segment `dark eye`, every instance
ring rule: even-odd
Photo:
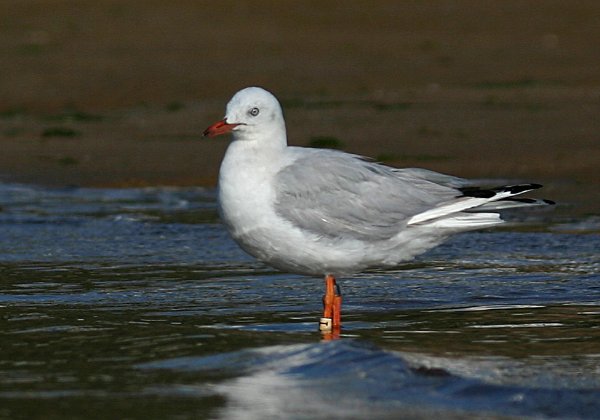
[[[260,111],[259,108],[255,107],[249,110],[249,114],[252,116],[256,116],[258,115]]]

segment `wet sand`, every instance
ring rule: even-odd
[[[227,99],[239,88],[258,84],[274,92],[284,104],[290,144],[311,145],[325,138],[327,144],[398,166],[418,166],[466,177],[533,180],[548,184],[544,196],[576,203],[586,212],[599,212],[600,162],[600,54],[596,51],[600,32],[596,19],[600,5],[593,1],[572,3],[523,1],[493,2],[468,1],[450,2],[348,2],[343,3],[293,2],[100,1],[95,3],[32,1],[1,5],[0,128],[0,181],[62,185],[103,186],[156,185],[215,185],[218,167],[228,141],[202,139],[200,133],[209,124],[222,116]]]

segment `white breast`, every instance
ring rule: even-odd
[[[263,150],[258,153],[252,146],[251,142],[237,141],[231,143],[221,165],[219,177],[219,193],[218,197],[222,219],[233,237],[237,240],[264,226],[272,224],[275,217],[273,207],[274,198],[273,179],[279,168],[280,159],[275,159]]]

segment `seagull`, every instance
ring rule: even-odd
[[[323,332],[339,331],[341,326],[341,294],[335,278],[369,269],[394,267],[438,245],[455,233],[497,226],[504,222],[497,211],[509,208],[555,204],[549,200],[514,197],[542,186],[534,183],[503,186],[487,189],[467,180],[419,168],[392,168],[365,157],[336,150],[288,146],[282,108],[274,95],[261,87],[248,87],[237,92],[227,104],[225,117],[207,128],[203,135],[210,137],[231,133],[232,138],[220,167],[218,183],[218,200],[221,219],[229,233],[242,249],[262,262],[286,272],[325,277],[325,289],[323,315],[318,325]]]

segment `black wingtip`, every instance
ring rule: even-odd
[[[518,198],[514,197],[509,197],[499,200],[502,201],[506,201],[520,203],[536,205],[542,205],[540,204],[549,205],[553,205],[557,204],[554,201],[546,199],[521,198],[519,196]]]
[[[467,187],[459,188],[459,191],[463,194],[462,197],[487,198],[493,198],[496,194],[508,192],[512,195],[517,195],[529,191],[544,187],[540,184],[534,183],[529,184],[520,184],[505,186],[498,187],[490,189],[482,189],[478,187]],[[554,204],[554,202],[546,204]]]
[[[487,198],[489,198],[493,197],[496,193],[495,191],[489,190],[481,189],[477,187],[466,187],[464,188],[460,188],[459,191],[461,191],[463,197]]]

